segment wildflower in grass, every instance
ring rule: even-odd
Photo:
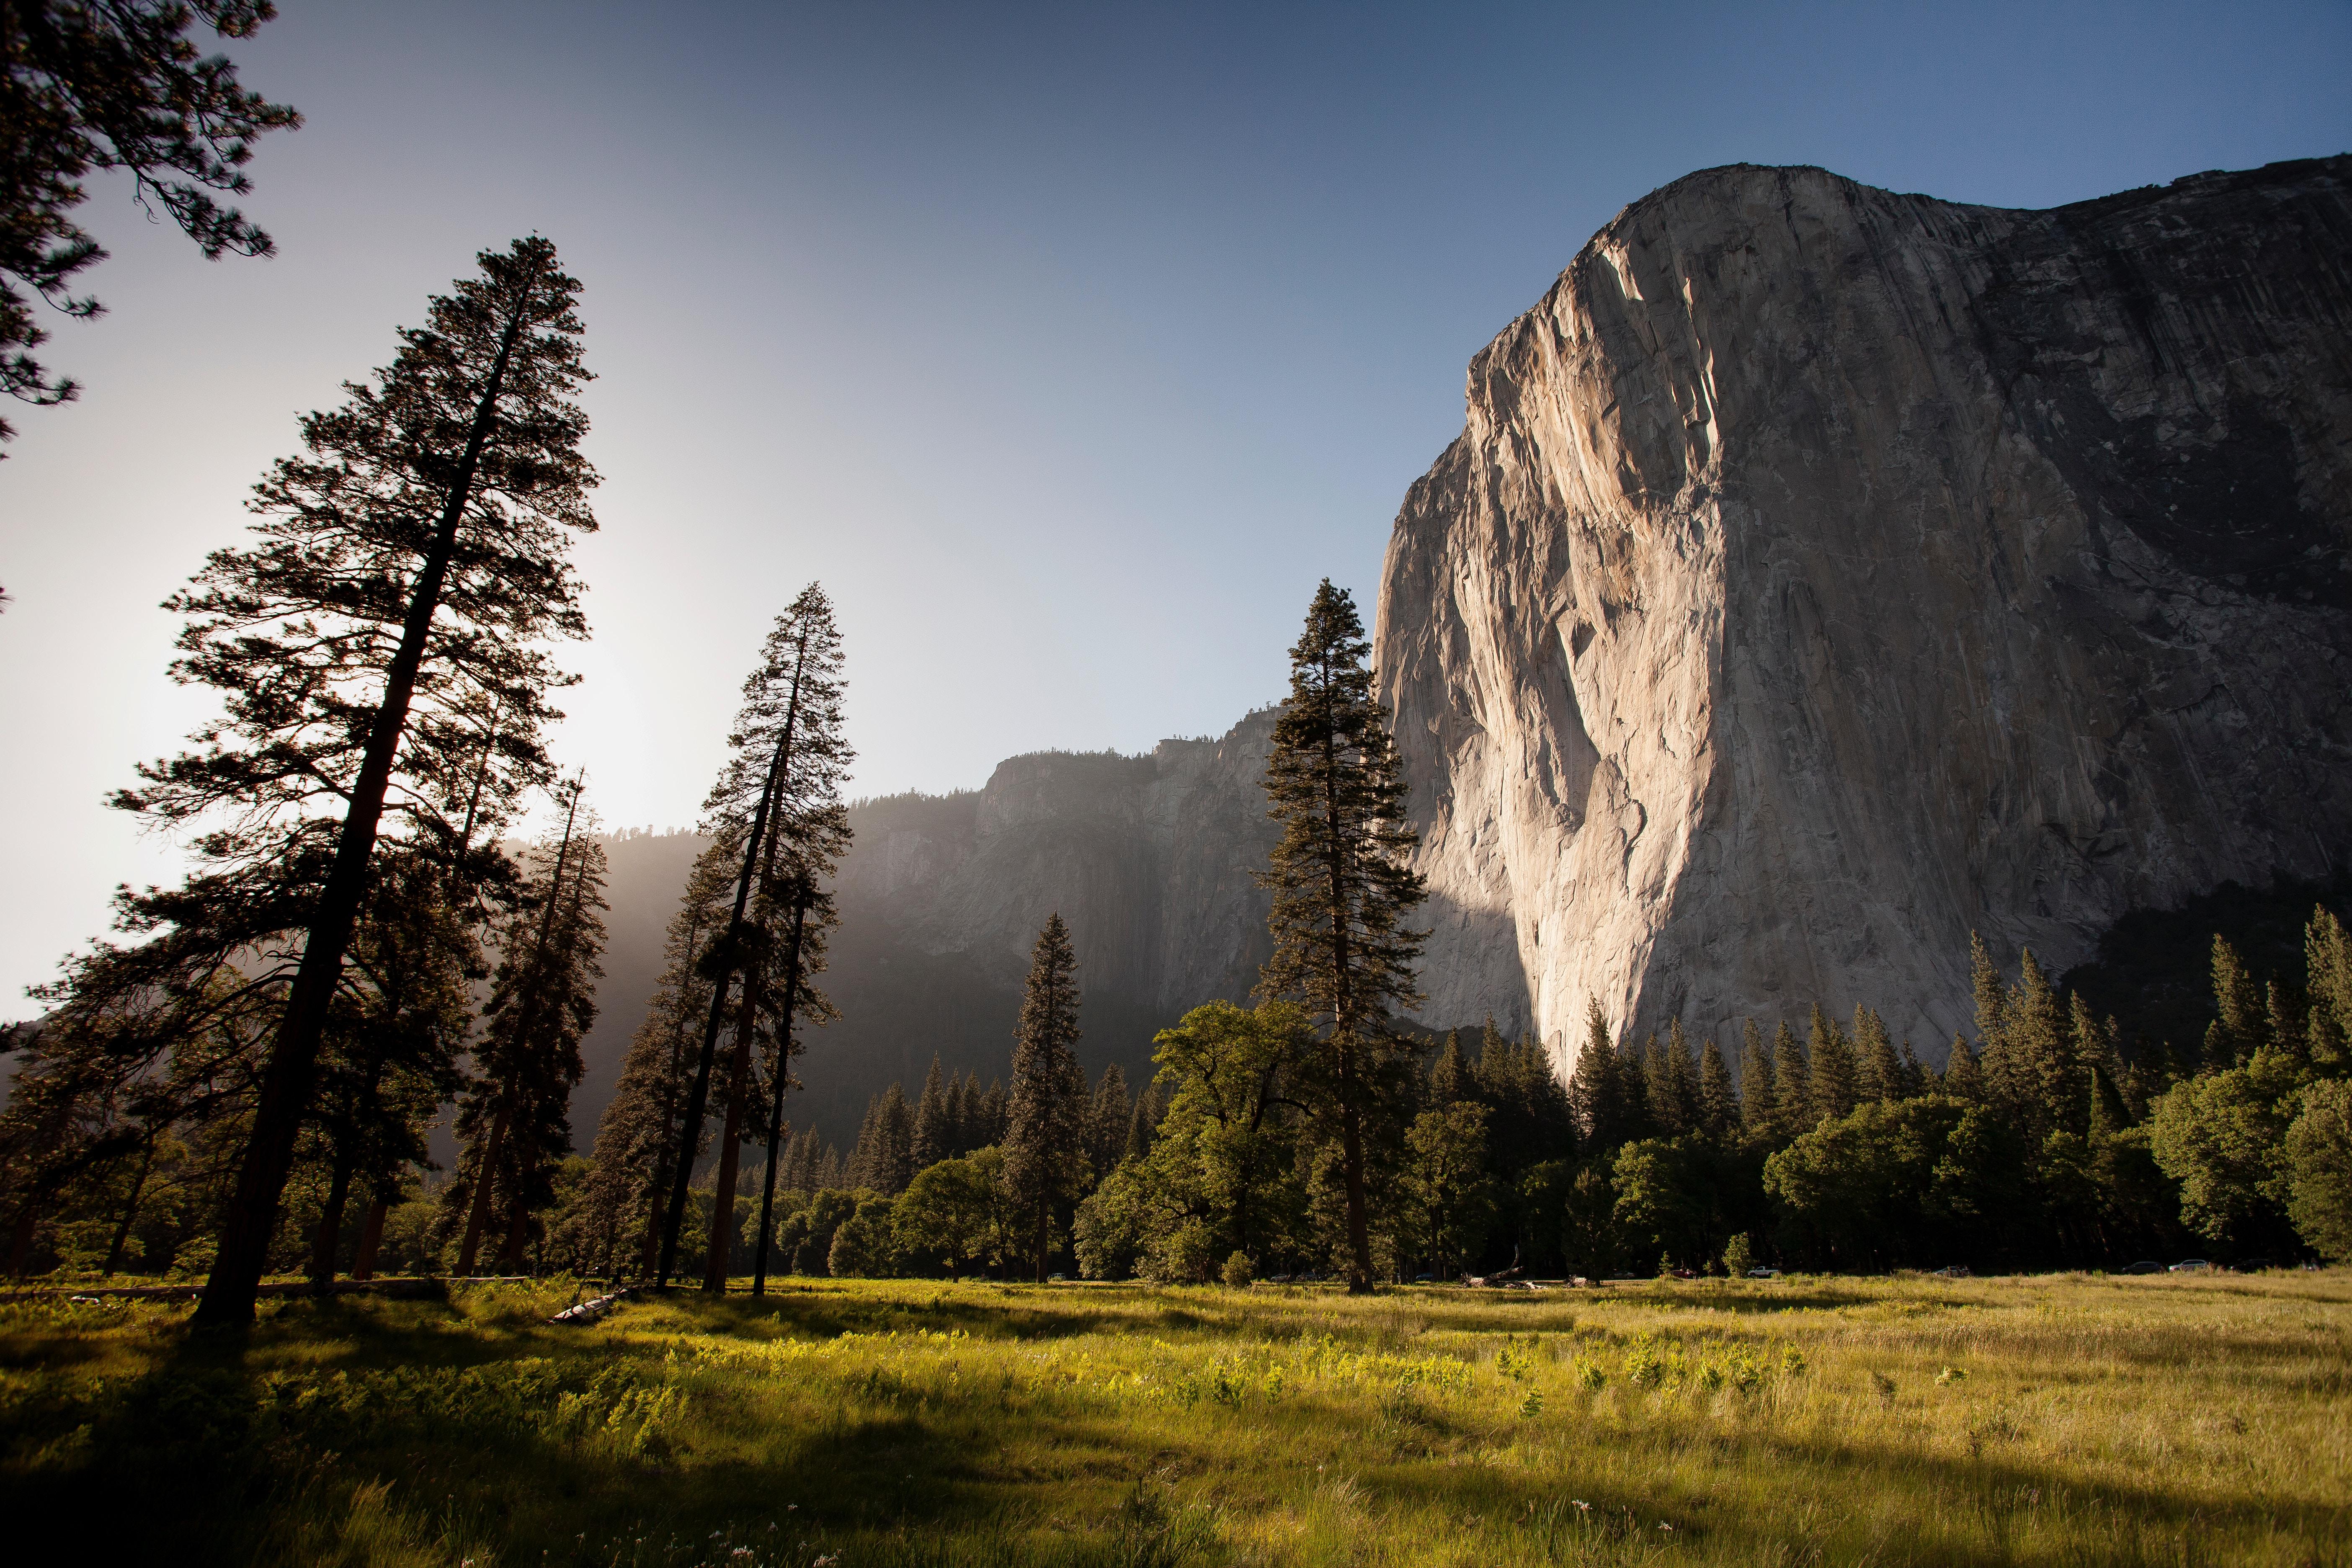
[[[1571,1363],[1571,1380],[1580,1387],[1589,1392],[1598,1392],[1606,1383],[1606,1373],[1599,1363],[1579,1355]]]
[[[1543,1408],[1543,1396],[1539,1390],[1531,1389],[1527,1394],[1519,1408],[1519,1416],[1524,1419],[1534,1419],[1541,1415]]]
[[[1806,1357],[1792,1345],[1784,1345],[1780,1355],[1780,1369],[1783,1376],[1791,1378],[1803,1376],[1808,1366]]]

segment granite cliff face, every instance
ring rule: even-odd
[[[2352,833],[2352,158],[2207,175],[2046,212],[1976,208],[1867,188],[1815,169],[1725,168],[1696,174],[1625,209],[1470,367],[1466,429],[1407,497],[1385,561],[1375,657],[1408,763],[1433,898],[1425,1017],[1532,1024],[1568,1070],[1589,999],[1638,1029],[1675,1017],[1731,1042],[1740,1022],[1869,1002],[1931,1054],[1965,1023],[1969,931],[2063,969],[2127,908],[2169,905],[2230,878],[2322,877],[2345,864]]]

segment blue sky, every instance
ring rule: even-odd
[[[603,533],[582,551],[596,639],[567,655],[583,677],[556,743],[614,825],[688,823],[714,767],[734,689],[767,619],[812,577],[834,591],[848,637],[859,793],[977,785],[1003,755],[1046,747],[1144,749],[1164,735],[1213,733],[1283,689],[1286,650],[1317,579],[1328,573],[1369,605],[1402,493],[1460,428],[1464,366],[1622,205],[1693,169],[1733,162],[1817,163],[1872,184],[1990,205],[2044,206],[2194,172],[2352,149],[2352,5],[1303,6],[700,5],[282,1],[284,16],[236,52],[248,83],[304,110],[307,128],[260,145],[248,209],[278,236],[277,259],[208,265],[101,180],[85,218],[116,255],[91,276],[111,315],[59,330],[47,357],[89,385],[75,407],[27,412],[0,478],[0,716],[16,763],[0,781],[10,896],[0,912],[0,988],[11,995],[102,924],[110,885],[171,874],[173,847],[137,837],[100,802],[205,712],[163,678],[173,624],[155,605],[241,526],[245,489],[293,440],[294,416],[391,355],[392,332],[486,246],[541,231],[585,283]]]

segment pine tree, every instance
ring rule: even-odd
[[[848,1178],[852,1186],[892,1196],[904,1190],[913,1174],[912,1155],[913,1113],[906,1102],[902,1086],[895,1081],[880,1095],[871,1098],[849,1164]]]
[[[1985,1104],[1998,1108],[2011,1118],[2021,1118],[2031,1096],[2031,1074],[2019,1037],[2019,1021],[2014,1016],[2014,995],[2003,980],[1980,936],[1971,933],[1972,985],[1978,1027],[1976,1052]]]
[[[1150,1093],[1148,1089],[1146,1096],[1138,1097],[1131,1110],[1121,1162],[1139,1162],[1150,1155],[1157,1128],[1151,1115]]]
[[[1875,1011],[1858,1005],[1854,1012],[1853,1038],[1858,1100],[1864,1101],[1893,1101],[1906,1096],[1905,1071],[1881,1016]]]
[[[605,850],[577,820],[582,790],[576,783],[567,789],[565,826],[534,848],[520,909],[507,925],[483,1037],[475,1052],[476,1081],[460,1105],[456,1131],[470,1146],[459,1176],[446,1192],[449,1210],[465,1214],[458,1271],[472,1275],[489,1223],[502,1205],[504,1227],[497,1256],[509,1264],[520,1260],[529,1239],[530,1215],[551,1199],[551,1173],[570,1147],[569,1097],[584,1072],[580,1046],[595,1017],[595,983],[603,974]]]
[[[911,1158],[918,1172],[955,1155],[955,1146],[951,1100],[939,1056],[935,1053],[916,1110],[912,1137]]]
[[[575,282],[560,272],[552,245],[534,237],[479,258],[482,272],[430,302],[427,326],[405,331],[395,361],[336,410],[300,420],[305,455],[280,460],[256,489],[257,545],[215,552],[191,590],[166,603],[186,616],[174,678],[221,693],[226,718],[194,735],[199,749],[142,769],[143,783],[113,804],[174,828],[217,823],[196,841],[205,868],[189,889],[274,888],[301,934],[300,953],[266,1067],[198,1323],[247,1323],[301,1127],[312,1106],[321,1039],[370,886],[387,813],[396,839],[447,860],[461,884],[481,880],[483,854],[451,824],[457,800],[487,783],[496,809],[548,774],[537,738],[557,676],[538,644],[547,637],[585,635],[567,553],[572,536],[595,528],[585,498],[596,477],[577,450],[587,424],[572,398],[583,381]],[[485,770],[484,714],[499,713],[494,765]],[[166,901],[135,898],[142,918],[172,921]]]
[[[465,917],[452,906],[441,870],[419,856],[386,856],[352,941],[346,974],[322,1037],[316,1131],[327,1146],[328,1187],[313,1241],[310,1271],[314,1286],[322,1291],[332,1279],[345,1205],[355,1184],[372,1195],[398,1185],[403,1171],[427,1159],[426,1124],[461,1086],[457,1064],[473,1016],[467,983],[482,974],[479,949]]]
[[[1426,1097],[1428,1105],[1441,1109],[1474,1097],[1474,1083],[1472,1071],[1462,1052],[1458,1031],[1449,1031],[1429,1072]]]
[[[992,1079],[977,1099],[971,1127],[974,1152],[986,1147],[1001,1147],[1007,1138],[1011,1117],[1011,1103],[1007,1089],[1002,1081]],[[972,1076],[976,1083],[976,1070]]]
[[[1390,1019],[1420,1003],[1412,974],[1421,941],[1403,922],[1425,895],[1422,879],[1405,862],[1418,838],[1404,820],[1405,788],[1385,721],[1373,697],[1369,646],[1350,596],[1326,580],[1315,595],[1303,635],[1292,650],[1292,688],[1276,724],[1265,781],[1272,815],[1284,827],[1263,882],[1273,893],[1269,921],[1275,949],[1262,973],[1261,992],[1299,1003],[1323,1031],[1328,1058],[1314,1087],[1320,1112],[1339,1131],[1351,1292],[1370,1291],[1372,1273],[1366,1184],[1365,1123],[1396,1110],[1395,1064],[1402,1047]]]
[[[1741,1125],[1741,1105],[1722,1052],[1712,1035],[1706,1040],[1701,1056],[1699,1077],[1700,1127],[1717,1142],[1727,1142]]]
[[[1856,1065],[1852,1042],[1817,1004],[1811,1010],[1809,1045],[1811,1100],[1815,1119],[1841,1120],[1852,1112],[1858,1101]]]
[[[1943,1094],[1969,1104],[1984,1104],[1986,1100],[1986,1089],[1978,1057],[1964,1035],[1955,1034],[1939,1087]]]
[[[1107,1067],[1087,1113],[1086,1144],[1094,1179],[1098,1183],[1118,1165],[1124,1154],[1134,1106],[1127,1089],[1123,1070],[1116,1062]]]
[[[949,1121],[951,1130],[950,1146],[953,1157],[961,1157],[976,1150],[981,1144],[974,1135],[980,1116],[979,1102],[981,1092],[976,1069],[960,1078],[951,1077],[949,1101]]]
[[[1569,1088],[1569,1098],[1584,1145],[1595,1153],[1610,1152],[1633,1136],[1635,1118],[1629,1088],[1621,1075],[1617,1052],[1599,1001],[1589,999],[1586,1037],[1577,1056]]]
[[[719,1212],[730,1212],[741,1139],[755,1112],[754,1060],[763,1026],[772,1030],[782,1054],[772,1083],[776,1119],[790,1076],[793,1020],[803,1011],[830,1011],[803,979],[811,968],[810,932],[821,935],[834,916],[821,885],[849,837],[838,789],[852,754],[842,736],[841,647],[828,599],[814,583],[777,618],[744,685],[741,707],[728,740],[731,753],[704,805],[707,829],[741,843],[731,914],[707,965],[713,990],[688,1098],[656,1267],[656,1281],[666,1285],[674,1265],[687,1203],[692,1162],[682,1152],[700,1143],[722,1035],[731,1018],[736,1035],[720,1089]],[[722,1230],[708,1251],[704,1289],[723,1293],[728,1277],[730,1239]]]
[[[1017,1212],[1025,1217],[1037,1281],[1043,1284],[1048,1268],[1052,1207],[1066,1194],[1082,1160],[1081,1136],[1085,1081],[1073,1051],[1079,1036],[1076,959],[1067,927],[1057,913],[1051,916],[1036,942],[1015,1039],[1008,1125],[1004,1135],[1005,1179]]]
[[[818,748],[805,749],[803,759],[828,768],[822,810],[799,809],[784,816],[778,841],[788,844],[789,874],[772,882],[763,897],[771,911],[766,920],[782,921],[783,910],[790,910],[789,933],[782,943],[769,945],[746,970],[747,1006],[770,1009],[766,1128],[762,1140],[771,1155],[765,1165],[755,1248],[753,1295],[764,1294],[775,1217],[775,1152],[784,1136],[784,1096],[794,1084],[790,1063],[803,1049],[794,1029],[799,1019],[821,1026],[839,1016],[829,999],[814,987],[811,977],[826,970],[829,933],[838,921],[833,895],[817,879],[831,878],[850,837],[845,811],[837,795],[843,771],[837,763],[821,761]],[[911,1177],[911,1160],[912,1115],[905,1113],[899,1138],[900,1158],[893,1167],[899,1188]]]
[[[1813,1129],[1821,1114],[1812,1091],[1811,1062],[1785,1020],[1777,1026],[1771,1053],[1777,1084],[1777,1134],[1781,1141],[1791,1141]]]
[[[2217,932],[2211,952],[2211,977],[2220,1021],[2233,1061],[2242,1062],[2251,1058],[2254,1051],[2268,1041],[2267,1019],[2262,991],[2236,950]]]
[[[1774,1068],[1774,1058],[1752,1018],[1743,1021],[1739,1088],[1745,1134],[1752,1143],[1771,1141],[1778,1118],[1778,1089]]]
[[[636,1271],[648,1279],[655,1270],[661,1213],[677,1151],[677,1136],[692,1071],[692,1054],[709,1008],[709,985],[700,968],[725,921],[734,854],[731,845],[720,839],[697,856],[666,934],[662,972],[624,1061],[614,1095],[600,1121],[593,1149],[595,1205],[616,1237],[636,1227]],[[690,1156],[698,1162],[704,1148],[698,1144]]]
[[[2336,1076],[2352,1064],[2352,941],[2340,920],[2324,906],[2317,906],[2305,927],[2306,986],[2312,1004],[2308,1020],[2306,1055],[2316,1069]]]
[[[202,57],[187,32],[199,18],[222,38],[247,38],[276,13],[268,0],[11,0],[0,11],[0,393],[39,406],[71,401],[79,390],[70,379],[52,380],[30,353],[49,336],[38,324],[26,289],[70,319],[91,319],[103,312],[96,300],[70,296],[71,279],[107,255],[68,215],[85,199],[89,170],[129,170],[142,208],[159,205],[210,260],[226,254],[262,258],[275,253],[270,237],[212,193],[242,195],[251,189],[245,169],[256,136],[302,123],[297,111],[242,89],[232,62],[218,55]],[[0,443],[16,433],[0,419]]]
[[[2037,1145],[2053,1130],[2082,1131],[2085,1088],[2075,1057],[2072,1035],[2061,998],[2029,949],[2021,954],[2021,984],[2011,994],[2007,1009],[2009,1060],[2008,1108]],[[2004,1086],[1995,1083],[1997,1096]]]
[[[1916,1054],[1907,1037],[1901,1044],[1896,1099],[1916,1098],[1928,1093],[1932,1083],[1931,1071]]]
[[[1671,1019],[1664,1051],[1663,1068],[1654,1087],[1653,1100],[1662,1131],[1671,1138],[1700,1129],[1703,1114],[1696,1066],[1691,1046],[1679,1018]]]

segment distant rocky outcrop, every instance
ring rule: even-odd
[[[1731,1042],[1741,1023],[1872,1004],[1932,1058],[1967,1020],[1969,932],[2066,969],[2130,910],[2171,908],[2229,881],[2328,883],[2352,861],[2352,158],[2192,178],[2042,213],[1969,207],[1868,188],[1816,169],[1725,168],[1693,174],[1626,208],[1471,365],[1466,429],[1407,497],[1387,552],[1375,638],[1381,695],[1394,713],[1432,889],[1423,1023],[1534,1028],[1568,1070],[1589,1000],[1622,1029],[1685,1026]],[[1204,999],[1246,996],[1265,951],[1265,897],[1252,882],[1275,838],[1260,784],[1273,714],[1258,712],[1218,741],[1167,741],[1147,757],[1048,752],[1008,760],[980,791],[858,805],[829,988],[845,1016],[812,1039],[795,1117],[845,1141],[871,1093],[929,1063],[1003,1073],[1030,942],[1057,909],[1076,933],[1089,1065],[1148,1062],[1150,1033]],[[679,835],[615,847],[614,953],[574,1125],[584,1142],[650,986],[660,935],[697,841]]]
[[[2192,178],[2044,212],[1970,207],[1869,188],[1816,169],[1732,167],[1695,174],[1626,208],[1470,366],[1466,429],[1406,498],[1385,562],[1376,645],[1381,698],[1395,710],[1433,892],[1429,1016],[1532,1024],[1567,1068],[1588,1001],[1639,1029],[1675,1018],[1728,1040],[1741,1020],[1871,1002],[1932,1055],[1966,1019],[1969,931],[2066,967],[2127,909],[2170,906],[2228,879],[2327,879],[2352,855],[2352,158]]]
[[[943,796],[906,795],[865,802],[850,811],[855,837],[835,889],[842,919],[824,985],[844,1016],[809,1036],[793,1115],[839,1142],[854,1136],[867,1097],[896,1079],[916,1091],[935,1051],[951,1069],[1004,1075],[1031,945],[1049,915],[1058,910],[1072,927],[1083,996],[1080,1059],[1094,1073],[1116,1060],[1132,1074],[1150,1062],[1152,1034],[1202,1001],[1246,998],[1267,952],[1266,897],[1253,882],[1275,838],[1261,784],[1274,715],[1252,713],[1221,739],[1166,740],[1149,754],[1039,752],[1003,762],[982,789]],[[701,839],[674,835],[635,837],[612,846],[614,942],[572,1121],[579,1142],[589,1140],[657,974],[661,935]]]

